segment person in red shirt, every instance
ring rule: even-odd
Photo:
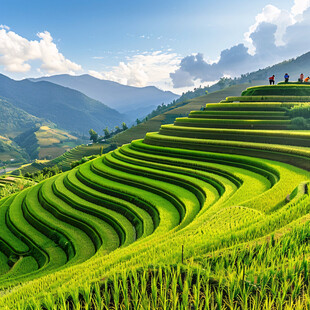
[[[273,76],[269,77],[269,81],[270,85],[274,85],[275,81],[275,75],[271,75]]]
[[[304,75],[302,72],[300,75],[299,82],[301,82],[302,83],[304,79]]]

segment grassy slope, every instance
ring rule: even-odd
[[[4,99],[0,99],[0,135],[9,135],[10,137],[14,137],[24,131],[35,126],[38,124],[42,124],[43,120],[36,117],[16,107],[8,101]]]
[[[8,163],[11,162],[11,159],[14,159],[14,163],[22,163],[28,160],[29,160],[29,158],[25,151],[24,151],[17,146],[13,141],[8,138],[1,136],[0,137],[0,161]]]
[[[29,155],[33,159],[45,159],[47,158],[52,159],[62,154],[68,150],[80,144],[81,141],[76,137],[63,130],[52,128],[48,126],[41,126],[25,132],[16,138],[15,141],[22,147],[26,149]]]
[[[111,145],[107,144],[101,144],[95,143],[97,144],[86,145],[82,144],[75,147],[66,152],[59,156],[51,160],[43,161],[37,160],[33,163],[20,169],[23,175],[27,172],[32,173],[41,170],[45,167],[52,167],[56,165],[63,171],[71,170],[71,163],[80,160],[84,157],[95,155],[100,155],[101,153],[105,153],[111,150]]]
[[[39,155],[39,159],[50,158],[50,159],[59,156],[65,152],[79,144],[80,140],[76,137],[63,130],[47,127],[49,126],[41,126],[39,130],[35,132],[36,137],[38,142],[38,146],[40,147]]]

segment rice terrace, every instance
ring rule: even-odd
[[[186,117],[178,118],[172,125],[163,125],[158,133],[148,133],[143,140],[137,140],[15,194],[0,200],[0,309],[267,309],[307,309],[310,304],[309,265],[310,241],[310,132],[308,128],[310,115],[310,85],[291,83],[247,88],[240,97],[229,97],[218,103],[208,103],[203,110],[193,111]]]
[[[211,1],[205,0],[110,1],[106,0],[26,1],[1,1],[0,16],[0,310],[310,310],[310,0]]]

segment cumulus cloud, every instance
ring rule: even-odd
[[[65,58],[63,54],[60,53],[50,33],[46,31],[37,34],[39,39],[37,40],[30,41],[14,32],[9,30],[9,27],[2,25],[0,27],[0,65],[3,65],[5,70],[9,72],[26,72],[31,69],[31,65],[28,61],[37,60],[41,61],[40,71],[50,74],[61,73],[74,73],[81,70],[81,66]]]
[[[118,66],[113,67],[110,71],[97,72],[90,69],[89,73],[95,77],[102,79],[112,80],[122,84],[131,86],[142,87],[149,85],[153,85],[160,87],[167,88],[167,83],[172,84],[169,76],[170,72],[176,70],[181,59],[182,58],[175,53],[159,51],[154,51],[156,52],[144,53],[128,57],[126,62],[120,62]]]
[[[249,31],[245,33],[245,39],[247,44],[249,48],[249,54],[255,54],[255,45],[252,38],[252,34],[256,32],[260,25],[264,23],[268,23],[276,25],[275,40],[275,44],[279,46],[284,44],[283,39],[283,35],[285,34],[286,28],[294,23],[294,19],[292,15],[287,11],[281,10],[273,5],[268,5],[263,8],[262,12],[257,15],[255,19],[255,23],[249,27]]]
[[[212,81],[226,75],[234,77],[244,73],[250,72],[299,55],[310,51],[310,42],[308,39],[310,35],[310,0],[295,0],[293,5],[290,11],[282,10],[272,5],[265,6],[261,13],[256,16],[255,23],[250,26],[249,30],[245,35],[245,44],[242,43],[222,51],[219,60],[215,63],[211,64],[206,61],[202,54],[188,56],[182,59],[179,67],[175,72],[170,74],[175,88],[180,87],[190,86],[198,81]]]
[[[302,16],[301,16],[305,10],[306,11],[310,6],[310,0],[295,0],[294,3],[293,8],[292,6],[291,12],[296,19],[297,17],[297,21],[298,20],[302,19]]]

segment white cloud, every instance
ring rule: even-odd
[[[275,42],[277,46],[284,45],[283,39],[287,26],[292,25],[294,22],[293,16],[287,11],[281,10],[273,5],[269,4],[263,8],[262,12],[257,15],[255,19],[255,23],[249,27],[249,31],[245,33],[245,39],[248,45],[250,54],[255,54],[255,48],[252,41],[251,36],[258,28],[260,24],[265,23],[270,23],[276,25],[277,29],[275,35]]]
[[[307,10],[310,6],[310,0],[295,0],[294,3],[293,7],[292,7],[291,12],[296,18],[300,18],[298,17],[303,14],[305,10]]]
[[[172,84],[169,75],[172,71],[176,70],[180,62],[181,57],[175,53],[171,53],[160,51],[153,52],[143,53],[127,58],[127,62],[120,62],[118,66],[113,67],[110,71],[99,72],[92,70],[88,72],[96,78],[111,80],[126,85],[139,87],[143,87],[149,85],[154,85],[158,87],[166,89],[168,88],[172,88]]]
[[[303,20],[303,14],[310,6],[310,0],[295,0],[293,5],[290,11],[280,9],[275,6],[271,4],[266,5],[263,9],[261,13],[256,16],[254,24],[250,26],[249,31],[245,33],[245,40],[249,48],[249,54],[255,54],[255,48],[252,41],[251,36],[258,28],[260,24],[264,23],[268,23],[276,25],[277,29],[275,33],[275,42],[276,46],[281,46],[285,45],[283,38],[285,34],[288,27],[293,25]]]
[[[2,29],[11,30],[9,29],[11,28],[6,25],[0,24],[0,29]]]
[[[65,58],[63,54],[60,53],[50,33],[46,31],[37,34],[39,40],[30,41],[10,30],[6,25],[0,28],[0,65],[3,65],[5,70],[9,72],[27,72],[32,68],[28,61],[37,60],[41,61],[41,65],[39,69],[43,72],[48,74],[65,73],[73,74],[83,68],[81,66]]]

